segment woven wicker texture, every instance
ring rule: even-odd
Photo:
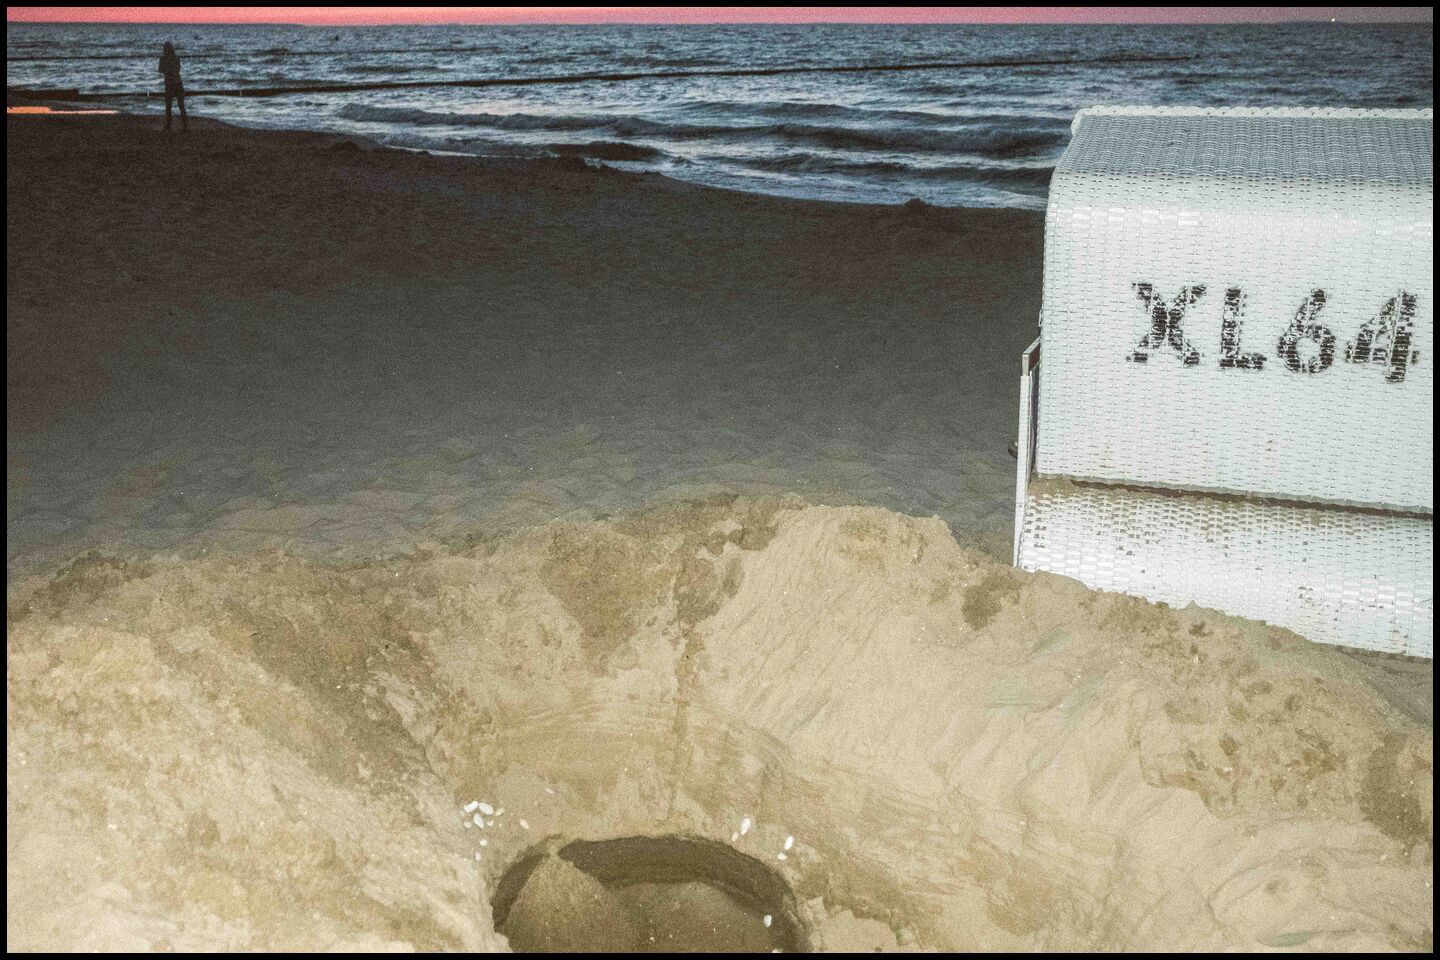
[[[1433,122],[1430,111],[1258,110],[1099,108],[1081,112],[1052,182],[1047,218],[1037,470],[1040,474],[1200,491],[1215,491],[1431,513],[1433,509]]]
[[[1311,640],[1424,657],[1433,657],[1433,521],[1339,508],[1310,509],[1202,495],[1181,495],[1061,484],[1057,490],[1042,482],[1032,485],[1021,538],[1020,565],[1027,570],[1044,570],[1075,578],[1093,588],[1130,593],[1180,606],[1190,602],[1286,627]]]

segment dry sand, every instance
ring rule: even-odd
[[[1046,575],[1023,575],[958,546],[942,522],[870,508],[718,499],[598,522],[547,525],[492,544],[341,567],[282,554],[87,562],[11,590],[8,637],[8,935],[11,948],[497,949],[489,899],[505,868],[542,839],[681,834],[727,843],[747,816],[755,825],[733,844],[786,878],[812,946],[960,949],[1429,949],[1432,937],[1432,734],[1429,720],[1385,694],[1394,678],[1279,630],[1200,611],[1171,611]],[[506,809],[486,829],[464,828],[473,798]],[[588,916],[584,891],[571,893],[576,920]]]
[[[490,912],[508,865],[572,839],[685,836],[723,843],[773,869],[785,915],[816,949],[1430,949],[1434,935],[1431,665],[1353,656],[1265,626],[1199,610],[1174,611],[996,563],[1008,539],[1015,355],[1031,334],[1039,286],[1039,219],[1025,214],[829,205],[744,196],[570,164],[495,164],[339,146],[331,138],[204,127],[172,140],[134,118],[25,117],[8,121],[7,938],[10,949],[503,949]],[[535,922],[576,919],[627,896],[625,938],[684,928],[714,891],[649,885],[618,892],[563,870],[516,900]],[[465,827],[474,798],[506,808],[493,825]]]

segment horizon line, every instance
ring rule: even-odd
[[[966,25],[1092,25],[1096,26],[1309,24],[1386,25],[1434,23],[1432,6],[1154,6],[906,7],[902,6],[794,7],[747,6],[631,7],[622,6],[550,7],[349,7],[343,6],[189,7],[153,5],[149,7],[7,6],[7,23],[181,26],[505,26],[656,25],[671,26]]]
[[[1147,21],[1122,20],[1085,22],[1056,20],[1013,22],[937,20],[931,21],[811,20],[789,22],[770,20],[735,20],[660,22],[645,20],[592,20],[496,21],[492,22],[427,20],[343,23],[324,23],[288,20],[262,21],[36,20],[11,20],[7,18],[7,25],[36,25],[196,27],[207,26],[252,27],[292,26],[318,29],[417,26],[514,27],[594,26],[689,27],[727,26],[766,26],[783,27],[839,25],[850,26],[956,26],[983,27],[1068,26],[1074,27],[1105,26],[1279,26],[1292,25],[1403,26],[1430,27],[1434,21],[1410,20],[1376,20],[1308,19],[1281,20]]]

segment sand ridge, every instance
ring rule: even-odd
[[[1354,658],[1260,624],[1092,592],[1056,576],[1019,574],[957,544],[943,522],[873,509],[723,497],[591,521],[547,525],[467,548],[426,547],[404,557],[335,565],[285,554],[95,557],[13,587],[8,598],[9,941],[12,948],[497,948],[487,898],[504,867],[543,839],[686,834],[728,843],[746,816],[755,824],[734,846],[773,865],[793,888],[813,944],[825,950],[881,941],[891,949],[1430,949],[1433,733]],[[461,806],[479,796],[508,809],[480,847]]]

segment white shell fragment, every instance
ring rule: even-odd
[[[474,825],[483,829],[484,827],[484,818],[480,814],[476,813],[472,819]]]
[[[493,818],[491,819],[487,819],[485,822],[487,826],[494,826],[495,822]]]
[[[737,832],[732,832],[730,839],[732,843],[736,842],[739,838],[740,834]]]
[[[482,801],[477,803],[478,808],[482,814],[488,817],[489,816],[493,815],[494,811],[493,807],[487,803]]]
[[[773,919],[772,915],[767,914],[763,917],[763,921],[764,925],[768,928],[772,925]]]
[[[482,837],[479,841],[479,845],[482,847],[488,846],[488,839]]]
[[[474,854],[474,859],[479,862],[482,858],[482,855],[478,850]]]
[[[473,813],[479,806],[479,801],[472,800],[463,807],[463,811],[466,813]]]
[[[782,848],[787,852],[793,848],[795,839],[793,835],[791,835],[786,837]]]
[[[518,822],[522,829],[529,830],[530,826],[527,820],[521,817]]]
[[[752,826],[752,819],[746,816],[741,823],[739,832],[742,836],[748,833]]]
[[[781,861],[787,860],[788,858],[786,853],[781,852],[777,854],[777,859]]]
[[[495,810],[495,816],[503,815],[505,811],[503,807],[502,807]]]

